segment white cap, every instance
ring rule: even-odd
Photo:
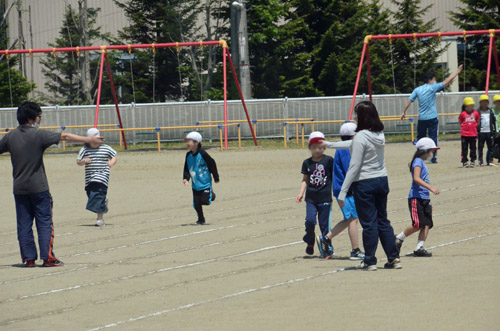
[[[200,143],[202,142],[202,138],[201,134],[195,131],[193,131],[188,134],[184,140],[186,141],[188,140],[192,140],[197,142]]]
[[[416,144],[416,148],[419,150],[437,150],[441,148],[437,147],[435,143],[432,139],[425,137],[426,138],[421,138]]]
[[[313,131],[309,136],[309,145],[314,144],[316,144],[325,140],[325,137],[323,133],[318,131]]]
[[[96,136],[100,137],[100,133],[98,129],[96,128],[92,128],[88,129],[87,133],[87,137],[91,137]]]
[[[354,136],[356,132],[355,131],[357,127],[358,126],[354,123],[350,122],[343,124],[340,129],[340,135],[343,136]]]

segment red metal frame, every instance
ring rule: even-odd
[[[100,104],[102,85],[104,62],[106,62],[111,88],[119,122],[121,129],[123,127],[110,66],[108,58],[106,54],[108,50],[127,50],[130,52],[134,49],[148,49],[169,48],[192,47],[215,46],[219,45],[223,47],[224,95],[224,119],[225,127],[224,131],[225,135],[225,148],[227,151],[228,145],[228,130],[227,123],[228,119],[227,108],[227,56],[229,59],[234,78],[238,87],[239,93],[252,135],[255,145],[258,145],[256,136],[248,116],[248,113],[237,76],[232,62],[226,41],[221,40],[217,41],[182,42],[168,43],[137,44],[119,45],[113,45],[101,46],[50,48],[36,49],[0,50],[0,55],[4,53],[7,57],[13,54],[29,54],[30,56],[35,53],[51,53],[56,57],[56,53],[67,52],[101,51],[101,58],[100,65],[95,117],[94,126],[97,127]],[[125,149],[127,149],[127,144],[123,130],[121,133],[124,143]]]
[[[348,119],[351,120],[353,112],[361,74],[364,63],[366,58],[368,74],[368,86],[370,97],[370,101],[372,100],[371,71],[369,56],[369,41],[374,40],[410,39],[427,38],[435,37],[439,38],[443,37],[456,36],[481,35],[485,35],[489,34],[490,40],[488,62],[487,79],[485,87],[485,93],[488,94],[490,77],[492,52],[494,53],[498,82],[500,87],[500,70],[498,57],[494,38],[496,34],[500,33],[500,29],[492,29],[488,30],[478,30],[470,31],[448,32],[421,33],[405,34],[383,35],[369,35],[365,37],[357,76],[354,88],[353,97]]]

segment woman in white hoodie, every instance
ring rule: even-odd
[[[363,241],[365,252],[365,258],[358,268],[373,271],[377,270],[377,259],[375,255],[379,238],[389,261],[383,267],[390,269],[401,269],[401,265],[395,241],[394,231],[387,217],[387,198],[389,191],[388,181],[384,158],[385,137],[383,132],[384,126],[373,103],[364,101],[357,104],[355,110],[357,125],[356,134],[350,147],[351,160],[338,200],[339,206],[343,207],[345,198],[349,190],[352,190],[360,222],[363,228]],[[343,148],[345,142],[340,143],[327,143],[328,147]]]

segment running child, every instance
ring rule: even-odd
[[[478,131],[478,124],[480,116],[478,112],[474,108],[474,100],[470,97],[466,97],[463,102],[462,111],[458,119],[461,126],[461,142],[462,158],[461,160],[463,167],[475,167],[476,155],[476,147]],[[470,149],[470,164],[467,156]]]
[[[215,183],[219,183],[219,175],[217,169],[216,163],[212,157],[203,149],[201,144],[202,140],[201,134],[197,132],[190,132],[185,139],[188,151],[186,155],[183,177],[184,186],[189,186],[189,179],[192,183],[193,199],[193,206],[197,213],[198,217],[196,224],[201,225],[205,224],[206,221],[203,212],[203,205],[210,205],[215,200],[216,196],[212,188],[212,175]]]
[[[364,259],[364,253],[359,249],[358,238],[358,215],[352,194],[348,194],[345,200],[345,206],[341,210],[344,218],[325,236],[318,236],[319,248],[321,255],[327,259],[334,255],[334,250],[331,251],[332,255],[328,255],[328,248],[332,246],[331,240],[347,228],[352,248],[350,255],[350,260],[360,260]],[[343,183],[351,160],[350,151],[346,149],[336,150],[334,158],[333,185],[333,193],[337,200]],[[356,124],[352,123],[344,123],[340,129],[340,133],[342,141],[352,140],[355,136]]]
[[[412,175],[412,184],[408,199],[412,225],[407,227],[405,230],[396,236],[396,245],[399,253],[405,239],[413,233],[419,232],[417,244],[413,255],[420,257],[431,257],[432,253],[428,252],[423,246],[428,236],[428,232],[433,226],[433,221],[432,216],[433,208],[430,201],[430,192],[437,195],[441,192],[430,185],[429,174],[425,161],[429,160],[433,157],[433,152],[439,149],[431,138],[421,138],[416,145],[417,149],[410,164],[410,171]]]
[[[314,255],[315,231],[316,222],[318,223],[323,236],[326,236],[330,229],[330,215],[332,200],[332,188],[333,158],[324,154],[326,148],[323,144],[325,137],[323,133],[316,131],[310,134],[309,139],[309,149],[312,156],[303,162],[301,173],[303,174],[300,191],[296,199],[297,204],[302,201],[305,193],[306,208],[305,229],[304,241],[307,245],[305,254]],[[333,252],[333,247],[329,247],[326,255],[330,256]]]
[[[86,209],[97,214],[97,217],[95,226],[100,227],[105,226],[104,218],[104,214],[108,212],[108,206],[107,193],[109,184],[110,170],[117,162],[116,151],[108,145],[101,143],[90,143],[85,145],[80,151],[77,158],[77,165],[81,166],[85,166],[85,189],[88,199]],[[100,137],[99,129],[92,128],[87,131],[87,137]]]
[[[487,147],[486,158],[486,164],[489,166],[492,161],[493,148],[494,138],[497,131],[496,120],[493,110],[489,108],[489,99],[488,95],[480,95],[480,106],[479,111],[480,117],[478,137],[478,142],[479,166],[483,166],[483,149],[486,142]]]

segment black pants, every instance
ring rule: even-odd
[[[486,157],[486,161],[489,165],[490,162],[491,164],[492,158],[493,138],[491,133],[479,133],[478,146],[478,154],[480,162],[482,163],[483,159],[483,149],[486,142],[487,148]]]
[[[477,137],[470,137],[463,136],[461,137],[462,155],[462,163],[468,162],[468,158],[467,156],[470,148],[470,160],[471,162],[475,162],[477,157],[476,155],[476,151],[477,147],[476,145]]]
[[[213,200],[214,202],[215,198],[215,194],[210,187],[207,189],[200,191],[198,191],[193,189],[193,206],[197,213],[199,222],[205,222],[205,218],[203,212],[203,205],[210,205]]]

